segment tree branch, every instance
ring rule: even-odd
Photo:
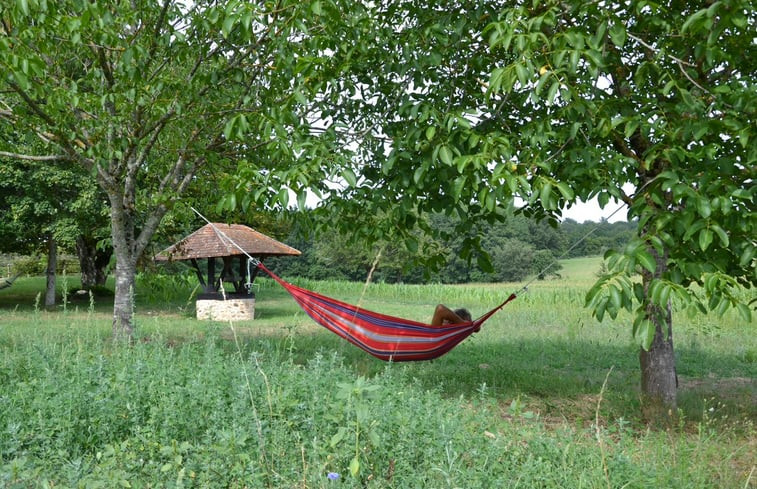
[[[167,11],[171,3],[171,0],[165,0],[162,8],[154,27],[147,63],[144,69],[147,73],[154,58],[158,45],[157,41],[166,18]],[[165,64],[166,60],[164,62],[161,66]],[[156,72],[160,70],[160,66]]]
[[[634,35],[630,32],[627,32],[627,36],[632,39],[636,41],[644,47],[656,54],[662,54],[663,56],[673,60],[680,65],[684,65],[696,68],[696,65],[688,62],[669,54],[663,52],[659,49],[647,43],[642,39]]]
[[[31,161],[67,161],[71,159],[68,156],[64,155],[47,155],[43,156],[29,155],[4,151],[0,151],[0,156],[5,157],[22,160]]]
[[[7,81],[8,85],[20,96],[31,110],[46,123],[50,126],[50,129],[56,133],[55,135],[58,139],[57,144],[60,145],[67,155],[69,160],[76,161],[83,165],[86,169],[91,169],[95,165],[93,161],[80,155],[73,147],[71,141],[63,135],[55,121],[40,107],[38,103],[31,98],[19,85],[12,81]]]

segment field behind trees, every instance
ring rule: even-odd
[[[11,288],[0,291],[0,487],[439,487],[749,488],[756,484],[757,334],[732,311],[722,317],[675,314],[680,416],[677,426],[655,431],[639,422],[638,351],[629,334],[628,316],[597,323],[581,306],[602,262],[593,257],[564,260],[560,278],[540,281],[486,323],[481,331],[437,361],[392,365],[373,359],[313,323],[277,284],[264,278],[256,280],[256,320],[232,324],[193,320],[193,283],[180,276],[142,274],[136,288],[137,343],[129,347],[110,343],[112,305],[107,298],[76,297],[77,278],[59,278],[60,305],[53,312],[41,309],[38,298],[45,285],[42,277],[20,277]],[[427,321],[437,302],[467,307],[479,315],[519,288],[520,284],[419,285],[306,280],[289,277],[295,283],[377,311]]]

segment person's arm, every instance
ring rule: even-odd
[[[440,303],[435,309],[431,324],[434,326],[438,326],[440,327],[446,324],[458,324],[466,322],[465,320],[458,315],[452,310]]]

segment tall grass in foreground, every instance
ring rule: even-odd
[[[503,407],[482,388],[473,395],[448,398],[415,378],[412,366],[388,363],[370,379],[358,376],[339,354],[316,353],[304,364],[296,363],[290,354],[267,341],[243,343],[238,350],[216,336],[172,346],[157,337],[129,348],[114,348],[87,329],[40,327],[34,340],[4,342],[0,367],[0,484],[11,487],[332,487],[336,475],[349,487],[639,487],[744,487],[746,465],[735,471],[731,464],[742,463],[749,447],[704,419],[695,434],[638,432],[624,419],[606,420],[600,388],[592,401],[594,423],[586,427],[565,423],[555,428],[515,401]]]
[[[168,286],[137,290],[137,343],[129,348],[110,344],[110,306],[99,299],[69,303],[50,313],[33,306],[42,280],[21,278],[19,286],[0,292],[0,487],[367,487],[384,488],[595,487],[746,488],[755,486],[757,334],[735,314],[690,318],[677,313],[674,325],[680,387],[681,423],[664,432],[649,431],[638,420],[638,351],[629,335],[628,318],[596,323],[583,308],[583,295],[593,276],[598,261],[567,262],[561,280],[538,282],[452,352],[433,362],[388,364],[377,361],[312,323],[275,282],[258,280],[256,321],[233,323],[198,322],[192,318],[190,290]],[[386,313],[425,321],[438,302],[467,307],[476,315],[499,303],[520,284],[422,285],[353,284],[342,282],[297,282],[320,292]]]

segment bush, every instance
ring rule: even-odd
[[[40,275],[44,274],[46,267],[46,260],[39,255],[34,255],[30,256],[24,256],[16,258],[12,265],[12,267],[14,274],[27,275]]]
[[[538,274],[537,278],[540,280],[544,280],[548,276],[559,276],[558,271],[564,267],[556,260],[552,252],[546,249],[542,249],[535,252],[533,256],[532,267],[532,273]]]
[[[32,276],[37,276],[45,274],[47,267],[47,256],[36,254],[31,256],[5,255],[5,267],[10,266],[13,275],[17,274]],[[75,275],[80,273],[80,266],[78,257],[66,254],[62,254],[58,256],[56,267],[56,274],[60,275],[64,273],[71,275]]]

